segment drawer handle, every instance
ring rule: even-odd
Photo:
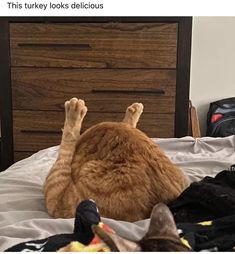
[[[54,135],[61,134],[63,133],[60,131],[44,130],[33,130],[23,129],[22,128],[21,133],[36,134],[50,134]]]
[[[157,89],[147,88],[146,89],[132,88],[125,89],[119,88],[112,89],[106,88],[100,88],[96,89],[91,89],[92,93],[121,93],[132,94],[139,93],[152,93],[161,95],[166,93],[165,92],[165,91],[161,89]]]
[[[46,43],[42,44],[38,43],[18,43],[18,46],[21,47],[33,47],[44,48],[48,47],[59,48],[72,48],[87,49],[91,49],[91,48],[90,44],[73,44],[57,43],[59,44],[55,43]]]

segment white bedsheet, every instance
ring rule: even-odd
[[[64,233],[71,233],[73,230],[74,219],[52,219],[47,213],[44,202],[42,188],[45,178],[57,155],[58,147],[52,147],[41,151],[24,160],[17,162],[5,171],[0,174],[0,252],[18,243],[34,239],[41,239],[55,234]],[[211,138],[207,137],[195,139],[190,137],[166,139],[157,139],[155,140],[162,148],[174,163],[178,165],[185,173],[191,181],[196,181],[202,179],[205,175],[213,176],[235,163],[235,136],[231,136],[224,138]],[[111,226],[116,232],[122,236],[132,240],[138,240],[143,236],[148,227],[149,220],[145,220],[134,223],[123,222],[102,218],[103,221]]]

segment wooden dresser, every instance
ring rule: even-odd
[[[88,113],[84,121],[83,130],[96,123],[103,121],[119,121],[123,118],[126,107],[134,102],[142,102],[145,108],[138,127],[151,137],[178,137],[187,135],[187,117],[189,86],[190,51],[191,39],[191,18],[174,18],[60,18],[28,18],[2,20],[0,25],[1,39],[1,53],[5,61],[1,60],[0,76],[1,80],[1,110],[2,126],[2,162],[4,169],[15,161],[26,157],[39,150],[59,144],[64,120],[64,101],[74,97],[85,99],[88,109]]]

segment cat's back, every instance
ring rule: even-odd
[[[150,197],[148,193],[151,192],[151,183],[146,168],[147,166],[142,157],[140,149],[141,145],[140,139],[147,144],[152,142],[145,134],[125,123],[117,123],[105,122],[94,126],[86,131],[81,137],[77,145],[76,153],[75,153],[72,165],[72,176],[75,183],[76,183],[77,189],[84,199],[90,198],[96,201],[102,216],[118,219],[132,221],[146,218],[150,212]],[[132,211],[135,206],[135,212]],[[146,145],[142,144],[143,148]]]
[[[138,160],[143,157],[139,155],[144,155],[148,147],[155,148],[157,149],[158,147],[150,138],[141,131],[125,123],[109,122],[102,122],[90,128],[82,134],[78,142],[77,147],[75,154],[75,161],[77,156],[80,158],[85,156],[87,160],[93,159],[108,160],[112,160],[113,162],[122,160],[125,161],[130,157],[139,156],[134,159]]]
[[[146,218],[149,216],[152,208],[156,203],[170,200],[174,197],[178,196],[179,191],[183,189],[184,181],[183,176],[178,169],[174,167],[170,161],[153,141],[144,134],[143,132],[124,123],[103,122],[92,127],[82,134],[78,142],[71,167],[73,180],[77,187],[78,191],[84,199],[90,198],[95,200],[103,216],[131,221]],[[135,212],[133,215],[133,208],[135,208]],[[166,189],[165,193],[162,189]]]
[[[94,141],[94,139],[98,141],[105,139],[105,138],[116,137],[123,139],[131,139],[134,137],[141,137],[147,139],[149,139],[143,132],[138,129],[133,127],[126,123],[120,122],[101,122],[91,127],[84,132],[81,136],[78,143],[79,146],[85,142]]]

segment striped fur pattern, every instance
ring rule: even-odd
[[[80,131],[83,120],[87,112],[87,108],[84,101],[73,98],[65,103],[65,110],[66,116],[61,143],[57,160],[51,169],[47,177],[44,185],[44,189],[46,206],[50,215],[56,218],[69,218],[74,217],[77,205],[84,199],[94,199],[102,216],[120,220],[133,221],[144,219],[150,216],[152,209],[156,203],[162,202],[167,203],[177,197],[187,186],[187,181],[181,170],[171,163],[171,162],[156,144],[142,132],[136,128],[140,116],[143,111],[143,105],[140,103],[135,103],[127,108],[126,113],[122,122],[104,122],[96,125],[90,128],[80,135]]]

